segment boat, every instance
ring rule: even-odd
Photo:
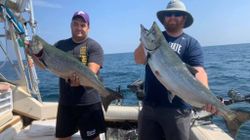
[[[0,85],[2,81],[10,84],[10,89],[0,92],[0,140],[55,140],[54,134],[58,102],[48,102],[42,101],[38,87],[39,83],[39,80],[36,74],[36,69],[32,57],[27,54],[24,50],[32,35],[36,33],[36,22],[34,16],[32,0],[1,0],[0,3],[1,10],[0,19],[1,24],[3,25],[4,33],[0,35],[2,41],[10,42],[8,46],[4,46],[13,48],[17,62],[16,72],[18,79],[16,80],[10,80],[10,78],[2,74],[0,76],[1,78]],[[122,105],[119,101],[109,106],[107,111],[104,113],[107,126],[107,132],[100,135],[100,138],[110,140],[117,139],[121,140],[134,139],[138,139],[137,126],[137,121],[138,115],[142,107],[141,102],[143,96],[141,88],[141,81],[139,80],[127,86],[136,93],[138,100],[138,104],[133,106],[128,106]],[[193,113],[193,123],[191,124],[191,129],[190,140],[214,140],[216,139],[231,140],[234,139],[207,118],[212,115],[204,111],[200,111],[197,113]],[[6,61],[13,64],[10,58],[14,55],[8,55],[1,44],[2,51],[6,56],[5,62]],[[81,139],[79,133],[77,133],[71,138],[74,140]],[[4,61],[0,66],[4,65]]]

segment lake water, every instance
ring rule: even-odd
[[[243,95],[248,95],[250,92],[250,83],[249,85],[250,77],[250,44],[239,44],[237,45],[211,46],[203,48],[205,56],[205,67],[208,74],[209,80],[209,86],[213,93],[224,98],[227,98],[227,91],[233,88],[240,92]],[[136,105],[138,101],[134,93],[127,89],[127,85],[138,79],[144,79],[144,65],[136,65],[133,58],[133,53],[121,53],[119,54],[109,54],[105,55],[105,61],[104,66],[101,72],[101,76],[105,85],[106,86],[115,89],[120,88],[125,97],[123,101],[123,105]],[[37,74],[40,80],[39,86],[43,101],[58,101],[58,78],[49,72],[37,69]],[[0,69],[0,73],[1,73],[10,79],[15,79],[16,75],[14,69],[5,68],[11,64],[6,63],[5,67]],[[241,135],[239,133],[239,139],[250,139],[249,137],[245,138],[250,135],[249,121],[242,126]],[[219,117],[215,117],[214,122],[227,131],[224,124],[223,120]],[[248,102],[242,106],[249,109],[250,104]]]

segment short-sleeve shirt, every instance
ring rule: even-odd
[[[145,97],[143,101],[144,103],[149,105],[156,106],[174,108],[180,108],[184,109],[192,107],[180,98],[176,95],[170,103],[169,97],[170,91],[167,90],[157,79],[154,75],[149,66],[150,65],[146,65],[145,70]],[[169,36],[166,32],[163,32],[164,37],[165,37],[169,44],[169,47],[171,47],[181,59],[183,62],[191,66],[199,66],[203,67],[204,66],[204,62],[203,53],[200,45],[198,41],[192,37],[184,33],[178,37],[173,37]]]
[[[101,66],[102,68],[103,64],[103,50],[101,46],[94,40],[90,38],[88,38],[84,41],[80,43],[76,43],[71,39],[73,38],[68,38],[70,39],[61,40],[56,43],[55,46],[56,47],[61,50],[68,53],[72,54],[84,64],[86,65],[89,63],[95,63]],[[59,93],[60,91],[59,103],[63,105],[89,105],[97,103],[101,101],[100,95],[99,94],[95,89],[91,88],[86,88],[82,86],[75,87],[71,87],[68,82],[66,82],[64,78],[59,78]]]

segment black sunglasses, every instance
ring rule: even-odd
[[[169,12],[165,14],[166,17],[170,17],[173,16],[177,17],[184,16],[184,13],[180,12]]]

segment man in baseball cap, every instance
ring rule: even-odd
[[[77,13],[76,11],[72,17],[71,26],[72,39],[75,43],[79,43],[86,39],[88,35],[90,23],[89,17],[87,13],[83,11],[77,11]]]
[[[56,130],[56,137],[60,140],[69,140],[73,134],[80,130],[80,132],[82,139],[90,139],[95,140],[100,139],[99,136],[100,133],[104,133],[106,129],[103,111],[102,109],[101,98],[98,92],[92,88],[80,85],[79,74],[75,71],[72,70],[72,75],[66,79],[62,78],[59,78],[59,88],[60,96],[59,100],[57,117]],[[58,41],[55,45],[58,49],[71,54],[90,69],[94,73],[98,76],[101,68],[103,64],[103,50],[100,44],[93,39],[88,37],[89,29],[89,17],[87,13],[83,11],[76,11],[72,17],[70,26],[72,37]]]

